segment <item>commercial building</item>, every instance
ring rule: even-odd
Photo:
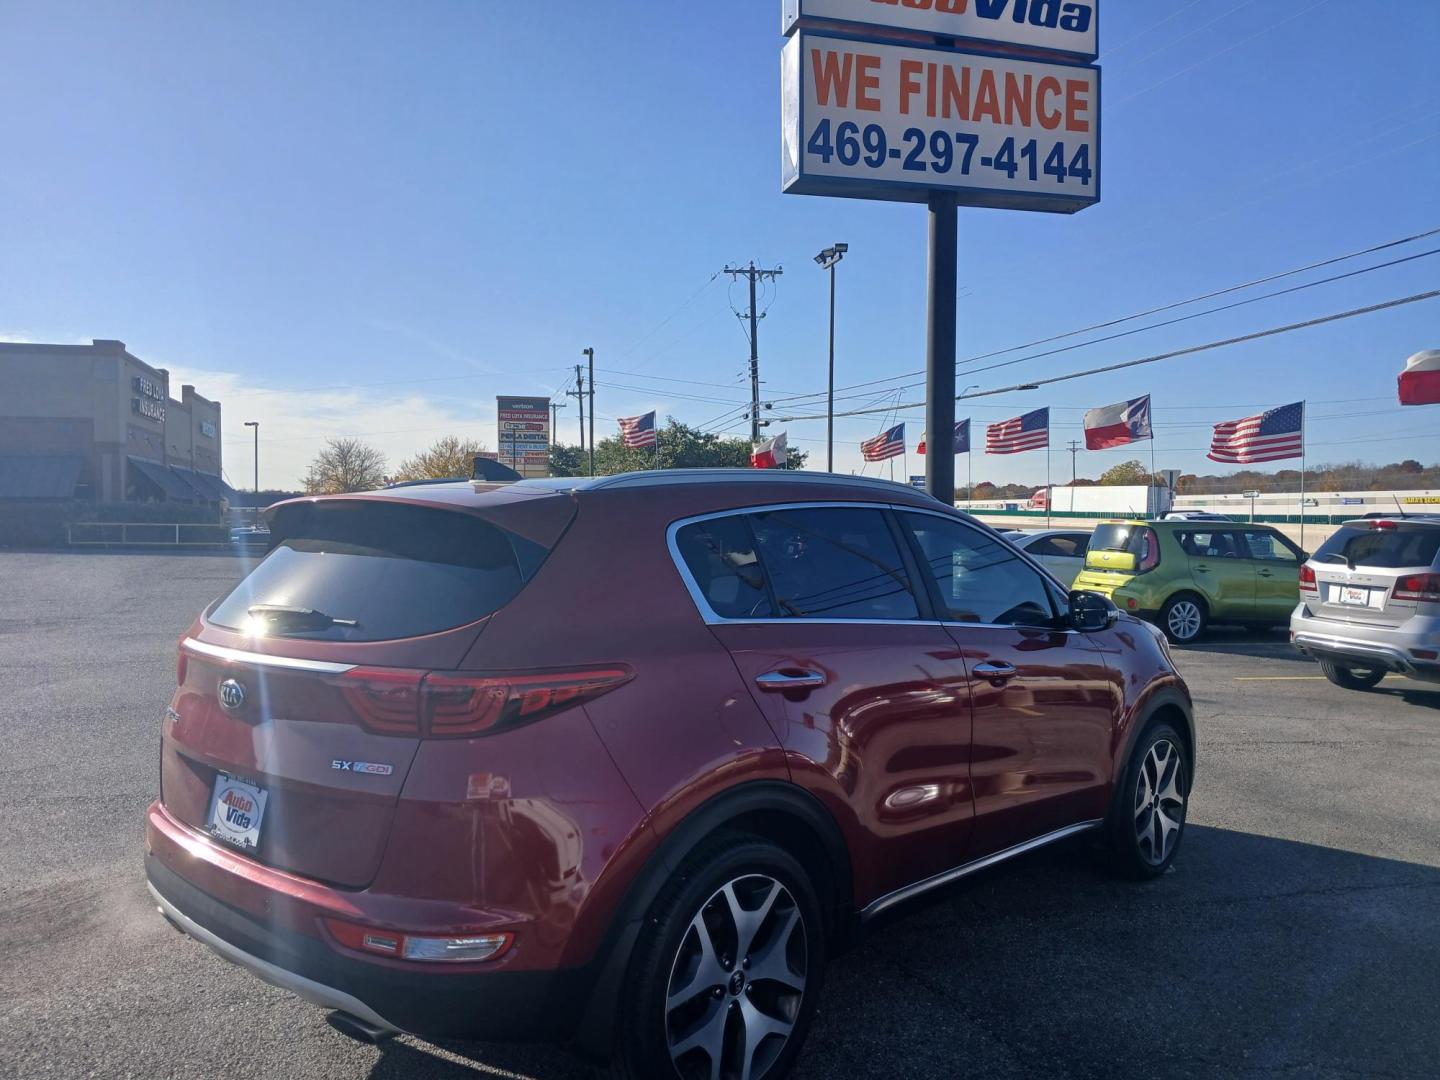
[[[128,352],[123,341],[96,339],[90,345],[0,344],[0,499],[78,499],[99,501],[214,503],[233,499],[235,493],[223,478],[221,404],[198,395],[193,386],[181,386],[178,400],[171,396],[169,372],[153,367]]]

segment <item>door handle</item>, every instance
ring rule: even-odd
[[[771,692],[782,692],[794,690],[819,688],[826,685],[828,679],[823,673],[810,670],[771,671],[756,676],[755,681],[761,690]]]
[[[1195,573],[1206,574],[1210,573],[1210,569],[1205,566],[1197,566],[1193,568]]]
[[[972,669],[972,673],[977,677],[994,682],[1002,682],[1013,678],[1018,674],[1015,665],[1003,662],[983,662],[975,665]]]
[[[1266,578],[1270,578],[1274,575],[1270,571],[1266,570],[1257,571],[1258,576]]]

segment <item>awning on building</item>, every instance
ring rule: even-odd
[[[209,485],[205,484],[199,474],[190,469],[175,465],[170,465],[169,469],[171,473],[190,493],[188,497],[195,500],[206,502],[216,501],[216,497]]]
[[[180,501],[192,502],[204,498],[197,491],[162,465],[131,456],[127,458],[130,466],[147,479],[164,494],[165,498]]]
[[[180,479],[197,492],[199,497],[207,501],[216,502],[223,500],[234,502],[236,492],[219,477],[171,464],[170,468]]]
[[[0,457],[0,498],[55,499],[71,499],[83,464],[83,458],[70,456],[15,455]]]

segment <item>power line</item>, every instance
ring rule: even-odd
[[[1001,388],[960,396],[955,400],[966,400],[1036,389],[1042,386],[1145,365],[1322,325],[1440,297],[1440,290],[1432,290],[1363,307],[1182,349]],[[876,408],[852,410],[836,415],[855,416],[887,412],[896,406],[886,406]],[[783,422],[825,419],[821,416],[784,417]],[[922,408],[924,403],[918,402],[898,406],[903,409]]]
[[[1422,232],[1249,281],[1205,293],[1047,337],[970,357],[957,362],[957,366],[972,363],[1047,344],[1183,307],[1360,257],[1439,235],[1440,228],[1433,228]],[[848,385],[836,389],[853,390],[925,374],[921,369],[890,377]],[[819,392],[782,399],[794,403],[823,396]],[[1386,263],[1368,269],[1382,269],[1392,264]],[[1084,342],[1074,347],[1082,347],[1096,342]],[[1223,307],[1213,311],[1227,310]]]
[[[751,409],[750,418],[752,443],[759,443],[760,382],[759,375],[758,322],[766,313],[757,311],[756,287],[758,281],[775,281],[784,271],[780,267],[770,270],[758,269],[753,261],[745,268],[727,266],[722,272],[730,276],[732,283],[742,276],[747,279],[749,288],[749,309],[744,318],[748,317],[750,350]]]

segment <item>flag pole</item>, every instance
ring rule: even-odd
[[[1148,486],[1152,490],[1156,485],[1156,472],[1155,443],[1153,431],[1150,437],[1151,445],[1150,449],[1151,467],[1151,474]],[[1147,517],[1156,516],[1149,506],[1147,506]],[[1147,492],[1147,502],[1150,501],[1153,490]],[[1158,498],[1154,501],[1158,502]]]
[[[1046,502],[1047,528],[1051,526],[1051,519],[1053,496],[1053,489],[1051,481],[1051,441],[1049,419],[1047,415],[1047,443],[1046,447],[1047,467]]]
[[[1302,463],[1300,481],[1300,546],[1303,551],[1305,547],[1305,534],[1306,484],[1306,401],[1301,401],[1301,437]]]

